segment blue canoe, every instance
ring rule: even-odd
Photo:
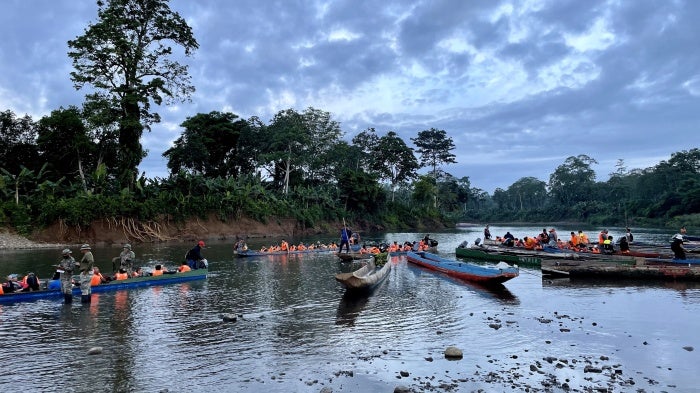
[[[645,261],[653,263],[672,264],[677,264],[681,265],[685,264],[690,265],[700,265],[700,259],[683,259],[651,258],[646,258]]]
[[[508,265],[504,263],[504,267],[494,266],[483,266],[445,258],[428,252],[407,252],[407,257],[408,261],[417,265],[468,281],[475,282],[486,285],[500,284],[518,276],[519,274],[519,269]]]
[[[197,269],[189,272],[166,274],[159,276],[146,276],[117,281],[113,281],[92,287],[91,293],[98,293],[119,290],[151,286],[155,286],[199,280],[207,278],[208,269]],[[20,292],[7,293],[0,296],[0,304],[35,300],[45,298],[63,298],[63,293],[59,290],[38,290],[40,291]],[[81,296],[80,287],[75,287],[73,290],[73,296]]]

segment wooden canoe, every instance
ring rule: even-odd
[[[151,286],[156,286],[205,279],[207,279],[208,269],[197,269],[188,272],[167,274],[159,276],[145,276],[110,282],[91,287],[91,293],[97,293]],[[16,292],[0,295],[0,303],[11,303],[25,301],[31,301],[44,298],[63,298],[62,290],[45,290],[25,292]],[[73,296],[80,296],[81,292],[78,286],[73,289]]]
[[[335,279],[339,282],[348,290],[354,291],[371,290],[380,284],[388,275],[391,269],[391,262],[387,262],[381,267],[377,268],[372,260],[371,262],[352,272],[342,273],[335,274]]]
[[[500,284],[518,276],[520,270],[516,267],[510,266],[504,263],[505,266],[483,266],[465,262],[444,258],[432,253],[424,252],[408,252],[407,257],[408,261],[417,265],[468,281],[477,282],[486,285]]]

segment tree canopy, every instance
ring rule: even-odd
[[[84,34],[67,42],[70,49],[68,55],[72,59],[74,70],[70,75],[77,90],[89,84],[93,89],[86,96],[86,101],[97,101],[114,113],[119,132],[118,176],[123,186],[131,187],[135,183],[138,165],[145,155],[140,139],[144,128],[160,120],[158,114],[151,111],[151,103],[159,105],[164,101],[187,100],[194,91],[187,66],[172,60],[173,44],[179,46],[188,57],[198,46],[191,29],[180,15],[169,8],[168,0],[98,0],[98,22],[88,25]]]

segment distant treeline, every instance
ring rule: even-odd
[[[330,113],[311,108],[299,113],[291,109],[278,113],[268,125],[255,118],[244,120],[230,113],[197,114],[183,122],[183,133],[165,154],[171,174],[166,178],[139,177],[132,187],[121,186],[117,172],[118,144],[94,130],[80,109],[60,109],[36,121],[27,116],[20,118],[10,111],[0,112],[0,224],[25,232],[57,222],[67,226],[86,226],[98,219],[134,222],[148,229],[149,223],[215,215],[223,221],[246,217],[264,222],[278,218],[295,218],[301,227],[313,227],[321,223],[351,220],[372,229],[407,229],[464,221],[515,221],[529,222],[574,221],[594,224],[700,226],[693,214],[700,214],[700,152],[697,148],[676,153],[652,168],[628,170],[621,159],[609,180],[597,183],[592,166],[597,161],[585,155],[570,157],[549,176],[549,183],[530,177],[521,178],[506,189],[497,189],[492,195],[471,186],[468,177],[456,178],[440,167],[454,162],[452,139],[442,130],[431,129],[419,132],[412,148],[392,131],[380,136],[371,128],[360,133],[349,143],[343,140],[339,124],[331,120]],[[429,175],[417,175],[421,167],[430,167]]]

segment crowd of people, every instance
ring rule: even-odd
[[[185,259],[179,267],[171,272],[163,264],[158,264],[149,272],[144,272],[141,267],[134,267],[135,255],[130,244],[124,244],[120,255],[112,259],[113,274],[109,275],[103,274],[95,264],[95,259],[89,244],[84,244],[79,248],[82,255],[80,261],[76,261],[69,248],[63,249],[58,263],[54,275],[43,284],[36,274],[31,272],[21,278],[16,274],[7,275],[7,281],[0,285],[0,295],[7,293],[46,290],[61,290],[65,303],[72,303],[74,287],[79,287],[81,294],[81,302],[88,304],[91,300],[91,288],[112,281],[116,281],[148,275],[157,276],[164,274],[183,272],[209,267],[207,261],[203,256],[201,251],[205,245],[204,241],[200,241],[186,254]]]
[[[568,239],[560,237],[555,228],[547,229],[543,228],[542,232],[534,236],[525,236],[521,238],[517,238],[508,231],[504,236],[496,236],[493,240],[502,245],[510,247],[519,247],[530,250],[543,250],[546,248],[553,248],[563,250],[569,250],[573,252],[587,252],[609,254],[617,252],[614,246],[618,245],[620,253],[630,253],[629,245],[634,241],[633,235],[630,228],[626,228],[626,234],[622,236],[615,242],[613,236],[610,235],[607,229],[602,229],[598,235],[597,243],[591,241],[586,233],[581,230],[575,232],[571,230]],[[484,239],[491,239],[490,229],[488,225],[484,228]]]

